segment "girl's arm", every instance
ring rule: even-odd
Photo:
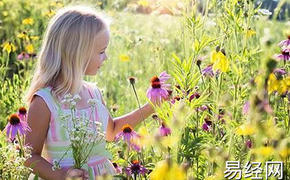
[[[109,141],[113,141],[117,133],[119,133],[124,125],[128,124],[133,128],[153,113],[154,113],[154,110],[150,103],[147,103],[140,108],[142,109],[139,109],[139,108],[131,112],[120,117],[114,118],[114,121],[111,116],[110,114],[108,121],[108,125],[106,135],[106,140]],[[104,104],[105,106],[105,104],[102,98],[103,105]],[[141,113],[142,111],[142,115]]]
[[[32,131],[27,133],[25,140],[25,144],[32,147],[32,156],[25,162],[25,166],[33,168],[33,173],[44,179],[58,180],[65,179],[66,170],[59,169],[61,170],[52,171],[52,165],[46,160],[41,156],[43,145],[46,138],[48,127],[49,126],[50,112],[44,100],[40,96],[35,96],[29,108],[27,120],[30,127]]]

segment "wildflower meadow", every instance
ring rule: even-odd
[[[113,117],[118,117],[135,109],[147,102],[151,102],[155,110],[154,114],[134,128],[129,125],[124,126],[113,142],[108,142],[106,147],[112,154],[111,160],[118,174],[113,176],[105,175],[96,179],[205,180],[242,179],[290,179],[290,18],[290,3],[285,0],[175,0],[92,0],[85,1],[23,0],[0,0],[0,133],[0,180],[16,180],[29,179],[33,170],[25,166],[25,160],[31,156],[31,147],[24,142],[25,133],[31,131],[26,121],[28,108],[23,99],[32,79],[44,33],[49,21],[60,8],[72,4],[89,4],[104,14],[110,22],[110,41],[107,54],[108,58],[95,76],[86,76],[85,80],[96,84],[100,89],[107,107]],[[79,168],[86,163],[89,153],[97,151],[94,147],[101,144],[104,134],[84,131],[81,127],[90,125],[83,124],[69,132],[73,152],[76,162],[75,167]],[[79,97],[69,97],[66,103],[77,101]],[[79,136],[94,138],[80,142]],[[59,159],[55,161],[54,168],[60,168],[58,163]],[[81,121],[75,117],[74,125]],[[33,179],[41,179],[36,174]],[[101,124],[94,124],[98,129]],[[67,125],[64,120],[63,126]]]

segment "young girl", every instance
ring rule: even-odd
[[[67,136],[65,139],[62,133],[66,130],[61,125],[58,110],[64,111],[69,109],[59,103],[66,93],[79,94],[81,100],[77,102],[76,106],[77,112],[85,113],[102,123],[102,130],[105,131],[106,141],[113,141],[117,133],[119,133],[124,125],[128,124],[134,127],[143,120],[141,117],[145,118],[154,112],[152,106],[148,103],[141,108],[121,117],[116,118],[113,120],[106,108],[100,92],[96,86],[82,80],[84,75],[95,75],[104,62],[108,58],[105,51],[109,42],[109,28],[105,21],[91,8],[82,6],[66,7],[61,10],[53,17],[48,26],[39,56],[38,62],[27,97],[27,102],[29,106],[28,117],[28,123],[32,131],[26,135],[25,143],[32,147],[32,157],[27,160],[25,165],[33,168],[33,173],[44,179],[53,180],[62,180],[67,178],[78,177],[85,179],[93,179],[97,176],[105,174],[114,174],[115,170],[112,164],[109,160],[110,154],[105,148],[105,142],[98,146],[98,152],[93,152],[86,165],[81,169],[72,169],[74,160],[70,152],[60,163],[61,168],[53,171],[52,168],[53,160],[59,160],[70,143]],[[97,98],[98,101],[95,107],[97,114],[90,114],[90,107],[87,101],[92,98]]]

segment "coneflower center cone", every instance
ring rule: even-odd
[[[152,88],[161,88],[161,85],[160,80],[157,76],[153,76],[151,79],[151,84]]]
[[[124,133],[131,133],[132,131],[133,130],[129,127],[125,127],[123,130]]]
[[[14,114],[12,115],[11,115],[9,119],[9,123],[12,125],[16,125],[20,123],[20,117],[19,119],[18,115]]]

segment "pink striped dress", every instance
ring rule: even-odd
[[[74,162],[71,148],[69,148],[70,142],[66,129],[62,127],[62,123],[59,117],[61,111],[65,113],[71,111],[68,109],[64,109],[62,105],[52,96],[51,91],[52,87],[48,87],[40,89],[36,93],[36,95],[40,96],[46,103],[51,113],[51,116],[47,136],[44,146],[45,157],[51,164],[55,160],[59,161],[65,152],[67,152],[66,156],[61,160],[60,165],[63,168],[67,168],[73,166]],[[90,180],[95,180],[97,175],[98,176],[105,174],[115,175],[115,168],[109,160],[111,158],[111,154],[107,151],[105,147],[106,144],[105,139],[103,142],[94,146],[89,159],[87,163],[83,168],[89,172]],[[77,109],[77,115],[85,115],[89,116],[91,121],[98,121],[102,123],[101,131],[106,131],[108,122],[109,114],[107,108],[103,105],[100,92],[97,87],[91,88],[91,85],[85,85],[91,97],[91,98],[98,99],[95,108],[92,114],[91,107],[81,109]]]

